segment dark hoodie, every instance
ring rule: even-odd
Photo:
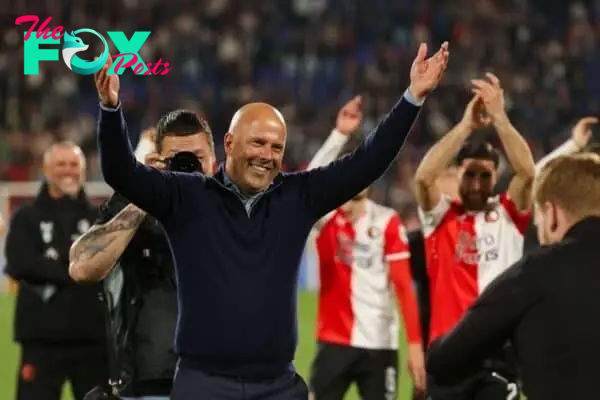
[[[65,197],[54,199],[49,194],[47,184],[43,184],[34,201],[19,208],[12,217],[6,241],[5,251],[7,262],[5,273],[20,282],[15,315],[15,341],[20,342],[45,342],[49,343],[70,342],[102,342],[105,337],[104,316],[98,294],[100,290],[100,284],[80,285],[70,279],[68,271],[70,246],[76,238],[87,230],[95,220],[97,211],[82,189],[77,199]]]

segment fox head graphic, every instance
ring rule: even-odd
[[[85,75],[93,74],[102,68],[106,62],[108,55],[108,45],[103,36],[90,29],[81,29],[70,33],[65,32],[62,53],[63,59],[68,68],[77,73]],[[82,32],[93,33],[101,39],[104,45],[104,50],[97,60],[91,61],[84,61],[75,54],[86,50],[90,47],[84,43],[81,38],[77,37],[76,35]]]

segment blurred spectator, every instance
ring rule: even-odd
[[[442,86],[428,102],[410,141],[398,161],[398,167],[390,170],[378,187],[378,199],[412,214],[414,200],[410,188],[413,168],[428,147],[457,121],[468,99],[467,81],[491,68],[505,84],[511,117],[538,157],[566,139],[568,126],[580,115],[600,113],[600,80],[595,72],[600,68],[600,53],[596,53],[600,0],[569,2],[558,0],[461,0],[448,1],[370,0],[272,0],[252,1],[232,0],[170,1],[110,0],[100,3],[89,0],[9,0],[0,7],[0,75],[0,129],[0,179],[25,180],[37,177],[40,144],[51,136],[77,141],[89,157],[90,178],[99,179],[93,129],[98,104],[90,78],[71,73],[62,62],[41,62],[38,76],[23,76],[22,33],[30,27],[13,25],[17,16],[34,13],[42,19],[52,15],[51,27],[63,25],[68,29],[123,30],[129,37],[136,29],[153,31],[140,53],[146,62],[167,61],[174,68],[165,76],[135,76],[128,70],[122,77],[122,93],[134,143],[138,133],[167,110],[187,106],[206,116],[219,137],[226,131],[230,117],[239,104],[258,99],[281,107],[289,125],[289,140],[286,161],[288,171],[303,167],[328,133],[338,107],[355,93],[364,94],[366,108],[365,129],[370,129],[405,87],[410,59],[418,40],[427,40],[435,47],[444,39],[451,40],[451,62]],[[81,35],[91,48],[80,56],[92,59],[99,51],[92,36]]]

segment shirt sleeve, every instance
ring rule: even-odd
[[[394,214],[390,219],[386,227],[385,236],[384,256],[386,262],[393,261],[406,260],[410,259],[410,253],[406,231],[400,220],[399,215]]]
[[[128,205],[131,204],[123,196],[115,192],[111,197],[100,205],[99,210],[99,216],[95,223],[97,225],[105,224],[113,218]]]
[[[420,221],[422,225],[423,234],[425,238],[429,237],[437,228],[439,226],[450,209],[452,205],[451,197],[443,193],[439,201],[432,209],[428,211],[424,211],[420,206],[418,209],[418,214]]]
[[[481,295],[473,304],[453,330],[446,335],[433,342],[428,352],[427,371],[432,376],[436,383],[450,385],[458,382],[480,369],[489,355],[501,351],[524,314],[535,302],[537,290],[526,279],[526,264],[529,259],[525,258],[509,268],[488,286]]]
[[[507,192],[503,192],[500,196],[500,202],[502,206],[506,211],[510,219],[517,228],[517,229],[524,236],[531,221],[531,209],[520,211],[516,204],[511,198]]]
[[[390,219],[385,231],[384,257],[389,267],[389,275],[391,283],[394,287],[398,302],[400,306],[409,343],[421,343],[421,333],[419,316],[416,295],[410,268],[410,254],[408,243],[407,235],[398,215],[394,214]]]

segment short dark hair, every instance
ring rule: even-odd
[[[201,132],[206,134],[212,150],[214,151],[214,141],[211,129],[208,123],[205,119],[201,118],[195,113],[191,111],[183,109],[179,109],[170,112],[161,117],[156,126],[155,145],[158,152],[160,152],[162,147],[162,142],[165,137],[172,136],[189,136]]]
[[[484,141],[467,141],[458,152],[455,160],[457,165],[461,165],[466,159],[472,159],[492,161],[497,168],[499,164],[499,156],[498,152],[491,143]]]

